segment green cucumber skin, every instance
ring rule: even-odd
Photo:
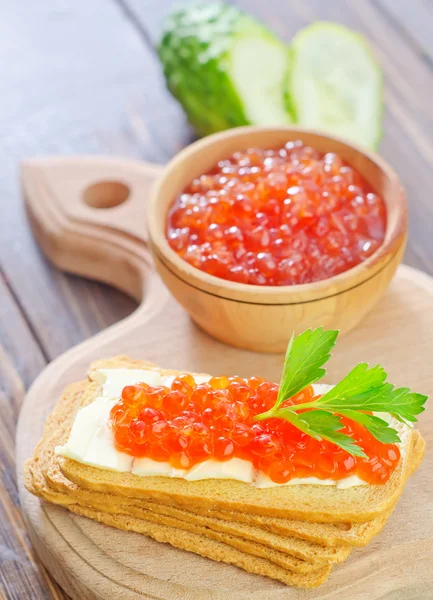
[[[200,2],[173,10],[166,19],[161,40],[158,46],[158,53],[162,63],[167,86],[171,93],[181,104],[189,120],[199,135],[203,136],[233,127],[252,124],[246,113],[241,99],[232,80],[230,70],[230,52],[233,41],[238,36],[253,30],[275,41],[278,39],[257,21],[232,6],[221,3],[210,4]]]
[[[236,126],[249,124],[240,99],[230,78],[227,67],[228,58],[232,37],[237,30],[243,15],[232,7],[217,3],[209,5],[198,3],[174,10],[166,20],[162,38],[158,47],[158,53],[162,63],[168,89],[182,105],[188,119],[199,135],[205,135]]]
[[[287,83],[284,94],[286,109],[292,116],[293,120],[300,125],[303,125],[299,121],[299,115],[297,109],[297,101],[294,93],[292,89],[292,71],[296,53],[297,42],[306,32],[311,33],[318,29],[324,27],[335,30],[336,34],[341,33],[348,34],[356,38],[367,50],[370,55],[380,81],[379,92],[377,100],[379,107],[377,118],[376,129],[377,133],[375,138],[371,144],[371,149],[376,151],[384,135],[383,122],[383,118],[385,106],[383,94],[384,84],[383,85],[384,78],[383,73],[376,61],[374,54],[366,40],[361,34],[348,29],[344,26],[338,23],[323,21],[318,21],[298,32],[293,40],[290,49],[290,53],[289,66],[287,76]]]

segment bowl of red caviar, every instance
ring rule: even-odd
[[[171,161],[153,187],[147,209],[149,240],[157,271],[174,296],[201,328],[219,340],[238,347],[261,352],[283,352],[291,335],[319,325],[345,332],[355,327],[373,307],[386,290],[404,253],[407,234],[407,208],[405,194],[397,175],[379,155],[353,146],[338,138],[294,127],[242,127],[209,136],[188,146]]]

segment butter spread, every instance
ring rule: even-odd
[[[114,444],[114,435],[108,424],[110,412],[117,400],[98,396],[92,403],[78,411],[74,421],[68,441],[64,446],[56,447],[56,453],[73,459],[79,462],[100,468],[123,472],[130,472],[135,458],[117,450]]]
[[[333,485],[342,489],[360,485],[369,485],[354,474],[338,481],[330,479],[321,480],[315,477],[295,478],[284,484],[278,484],[274,482],[262,472],[256,472],[252,463],[236,457],[224,462],[210,459],[195,465],[190,470],[176,469],[167,462],[159,462],[145,457],[135,458],[117,450],[114,444],[114,436],[109,424],[110,411],[121,395],[123,387],[141,382],[151,385],[163,385],[170,386],[175,375],[162,375],[157,371],[119,368],[117,369],[100,369],[96,374],[96,378],[102,385],[101,395],[90,404],[80,409],[77,413],[68,439],[65,445],[56,447],[55,453],[95,467],[122,472],[129,472],[141,476],[159,476],[183,478],[189,481],[208,479],[230,479],[251,483],[259,488],[267,488],[282,485]],[[403,458],[408,443],[410,428],[399,422],[387,414],[380,413],[376,415],[386,420],[398,431],[401,440],[400,449]],[[315,393],[326,393],[332,386],[322,384],[314,384]],[[197,384],[210,380],[211,375],[193,375]]]
[[[212,478],[219,479],[230,479],[237,480],[249,483],[253,483],[254,473],[254,467],[252,462],[238,458],[233,458],[226,461],[220,461],[213,459],[206,460],[192,467],[186,474],[184,478],[189,481],[194,481]]]

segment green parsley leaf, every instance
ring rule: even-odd
[[[362,382],[354,385],[351,394],[350,381],[355,370],[362,366],[366,378],[365,388],[370,385],[375,376],[379,379],[378,373],[384,370],[380,367],[374,367],[370,369],[364,369],[365,364],[360,364],[349,375],[317,401],[317,407],[330,409],[342,415],[341,410],[380,412],[389,413],[401,422],[412,423],[417,421],[416,416],[424,411],[424,405],[428,396],[411,392],[409,388],[395,388],[391,383],[384,383],[376,387],[372,386],[369,390],[365,389],[362,392]],[[359,381],[359,373],[354,377]],[[341,394],[337,392],[341,385]]]
[[[361,424],[380,442],[386,444],[392,444],[401,442],[400,438],[396,430],[391,427],[387,421],[376,416],[352,410],[340,410],[339,414],[348,418]]]
[[[326,372],[322,367],[330,358],[330,353],[335,344],[338,335],[338,331],[332,330],[324,331],[322,326],[313,330],[309,329],[304,332],[295,338],[292,334],[286,353],[277,402],[274,408],[278,408],[284,401],[293,396],[310,384],[322,378]]]
[[[362,457],[366,457],[365,453],[354,441],[351,437],[339,432],[344,427],[339,417],[327,411],[315,410],[308,411],[298,414],[289,409],[283,408],[277,412],[277,416],[290,422],[299,429],[319,441],[323,439],[337,444],[351,454]]]
[[[338,416],[330,412],[321,410],[309,410],[300,414],[300,419],[308,425],[309,429],[321,438],[333,443],[342,448],[352,455],[366,458],[364,451],[355,442],[350,436],[340,432],[343,428],[343,424]]]
[[[303,420],[303,415],[299,415],[295,412],[291,410],[283,408],[277,412],[278,418],[283,418],[291,423],[300,430],[309,435],[318,441],[322,440],[319,434],[314,431],[314,428],[311,428],[307,420]]]
[[[337,399],[342,402],[363,394],[367,394],[378,387],[383,385],[386,379],[387,375],[383,368],[380,365],[370,368],[367,363],[360,363],[341,381],[325,394],[320,400],[322,405],[331,405],[333,400]]]
[[[343,426],[340,415],[363,425],[380,443],[399,443],[400,439],[397,432],[389,423],[371,412],[387,413],[403,423],[410,424],[417,421],[416,416],[423,411],[427,396],[412,392],[407,388],[397,388],[386,381],[387,374],[380,364],[370,368],[367,363],[360,363],[341,381],[317,400],[306,403],[281,407],[282,403],[309,385],[319,380],[327,372],[322,367],[327,362],[338,335],[338,331],[325,331],[320,327],[314,330],[308,330],[296,338],[292,336],[287,349],[278,398],[273,408],[256,416],[255,420],[263,420],[269,418],[280,418],[288,421],[300,430],[317,440],[323,439],[335,444],[354,456],[367,457],[363,451],[350,436],[342,433]]]

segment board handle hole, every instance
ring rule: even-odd
[[[130,194],[130,188],[125,184],[119,181],[102,181],[89,186],[84,190],[83,197],[85,203],[93,208],[102,209],[112,208],[118,206],[126,201]]]

